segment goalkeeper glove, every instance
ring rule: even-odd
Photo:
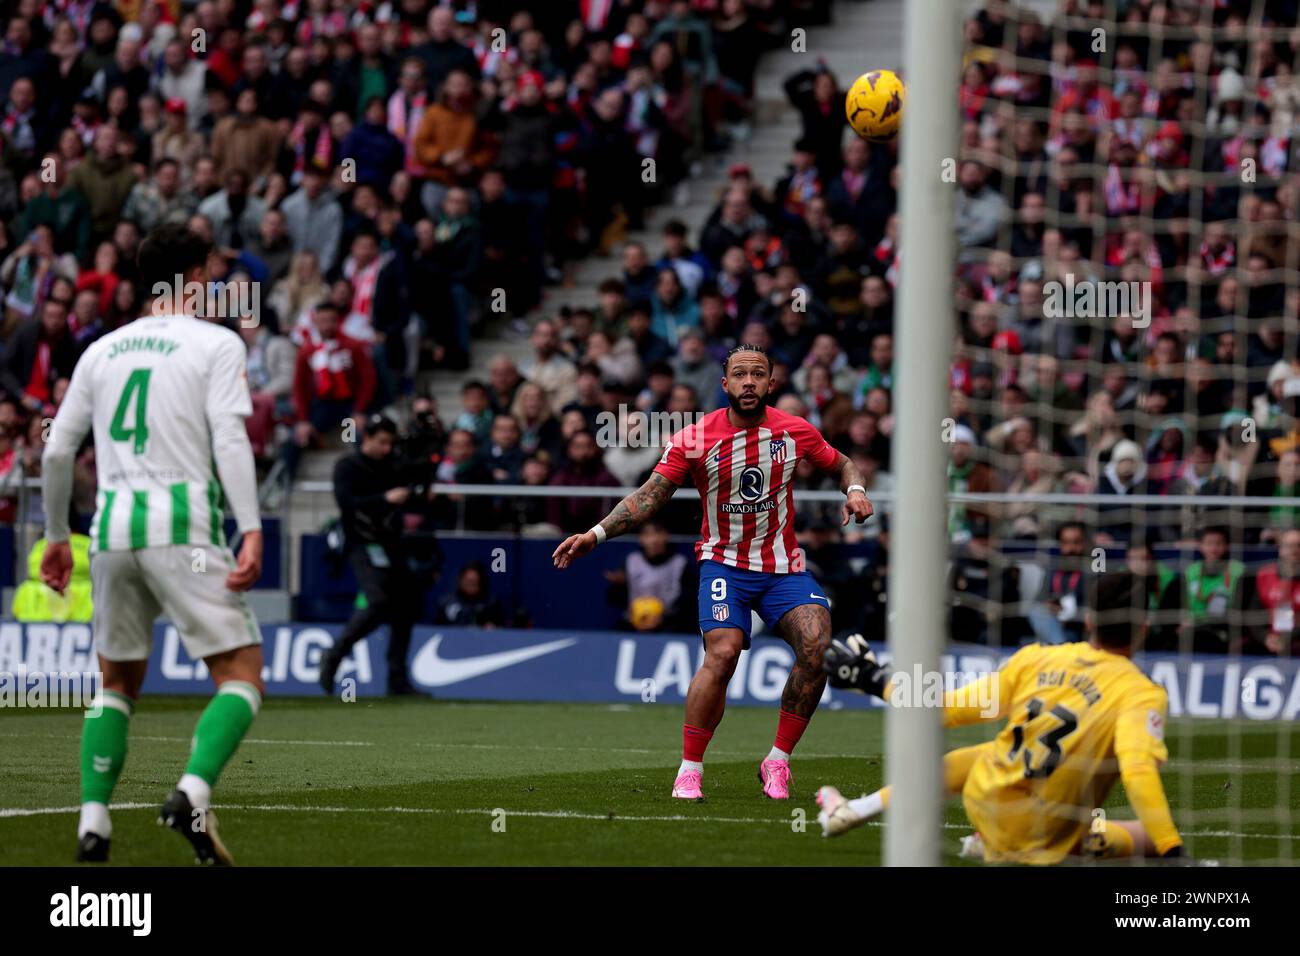
[[[845,638],[832,640],[824,655],[824,668],[828,675],[831,686],[835,688],[857,690],[883,699],[891,676],[889,669],[879,662],[866,639],[860,634],[852,634]]]

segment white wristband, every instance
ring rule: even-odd
[[[856,490],[866,495],[866,490],[861,484],[853,484],[848,487],[845,492],[846,497]]]
[[[608,534],[599,522],[590,531],[596,538],[597,545],[603,544],[607,540]]]

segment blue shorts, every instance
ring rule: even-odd
[[[744,649],[750,648],[751,611],[756,611],[767,626],[773,628],[786,613],[795,607],[810,604],[829,609],[829,600],[811,575],[805,571],[781,574],[739,569],[711,560],[700,561],[699,624],[701,635],[720,628],[737,628],[744,634]]]

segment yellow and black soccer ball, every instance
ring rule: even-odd
[[[899,132],[906,101],[906,86],[894,72],[887,70],[873,70],[862,75],[852,84],[846,96],[846,115],[849,123],[857,135],[871,142],[880,143],[893,140]]]

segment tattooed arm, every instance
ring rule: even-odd
[[[674,494],[678,486],[657,472],[652,474],[642,487],[622,500],[598,525],[609,538],[637,529],[661,509]],[[554,566],[559,569],[566,568],[575,559],[591,552],[599,542],[594,529],[583,533],[569,536],[553,553]]]
[[[839,475],[841,489],[848,497],[842,509],[842,525],[847,525],[851,517],[855,519],[855,523],[860,524],[866,521],[875,511],[864,490],[865,478],[860,469],[843,453],[839,453],[835,462],[827,472]],[[851,493],[848,490],[857,485]]]

